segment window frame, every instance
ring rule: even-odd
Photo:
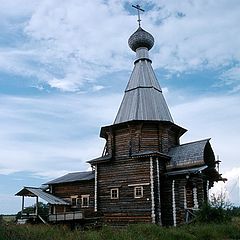
[[[134,198],[137,198],[138,199],[143,197],[143,186],[135,186],[134,189]],[[141,194],[139,194],[138,190],[139,192],[139,189]]]
[[[74,207],[75,208],[79,206],[78,202],[79,200],[78,195],[74,195],[72,196],[71,197],[71,207]]]
[[[90,199],[90,195],[88,194],[84,195],[81,195],[81,207],[84,208],[88,208],[89,207]],[[88,199],[86,200],[87,202],[86,206],[84,203],[84,199]]]
[[[111,188],[110,191],[110,195],[111,199],[113,199],[114,200],[119,199],[119,188]],[[114,194],[112,193],[115,192],[116,194],[117,195],[115,196],[112,195],[116,195]]]

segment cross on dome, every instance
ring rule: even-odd
[[[144,12],[144,10],[139,7],[141,6],[137,4],[136,6],[134,5],[132,5],[132,7],[137,9],[138,15],[138,20],[137,20],[139,24],[139,28],[141,26],[140,23],[141,22],[140,15],[140,11]]]

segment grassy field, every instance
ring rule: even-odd
[[[1,218],[3,221],[7,223],[14,222],[16,218],[16,215],[2,215]]]
[[[76,231],[72,231],[65,227],[61,226],[31,225],[25,225],[3,224],[0,225],[0,240],[42,240],[40,239],[49,240],[120,240],[153,240],[157,239],[170,240],[203,240],[214,239],[218,240],[223,239],[225,240],[230,239],[240,239],[240,218],[236,218],[227,224],[197,224],[187,225],[176,228],[165,228],[150,224],[141,224],[131,225],[125,228],[113,228],[106,226],[99,230]]]

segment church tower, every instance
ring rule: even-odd
[[[213,181],[220,180],[220,176],[215,169],[215,157],[208,139],[181,145],[179,139],[187,130],[175,124],[163,95],[162,90],[152,67],[149,52],[154,45],[154,37],[141,27],[139,18],[139,27],[130,37],[128,41],[129,46],[136,54],[133,70],[129,80],[117,115],[113,124],[101,128],[100,137],[107,139],[102,157],[89,161],[95,170],[95,211],[102,214],[105,222],[112,223],[150,222],[165,225],[176,225],[187,221],[186,216],[187,209],[198,209],[207,198],[209,187],[213,186]]]

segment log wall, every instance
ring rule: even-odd
[[[70,183],[66,183],[56,184],[52,185],[52,194],[63,199],[68,201],[71,202],[71,196],[77,196],[80,200],[81,202],[81,196],[84,195],[89,195],[89,207],[81,207],[81,204],[77,206],[67,206],[64,210],[64,207],[60,206],[56,206],[56,213],[61,213],[65,211],[79,211],[79,210],[83,211],[83,213],[85,217],[89,217],[93,215],[94,207],[94,180],[91,180],[87,181],[83,181]]]
[[[130,123],[127,125],[122,125],[111,131],[107,132],[107,139],[108,152],[117,157],[123,157],[129,156],[134,153],[142,152],[147,151],[156,151],[161,152],[167,154],[170,148],[177,145],[179,140],[175,132],[173,132],[169,126],[163,126],[162,124],[154,122],[139,122],[135,123]]]
[[[128,158],[126,159],[115,159],[110,163],[98,164],[98,194],[97,198],[98,202],[98,211],[102,212],[105,217],[105,221],[112,222],[118,221],[123,222],[151,222],[151,203],[150,180],[149,171],[150,173],[149,159],[142,160],[136,159],[132,159]],[[134,198],[134,184],[143,184],[143,198]],[[119,199],[111,199],[110,190],[113,188],[119,188]]]

